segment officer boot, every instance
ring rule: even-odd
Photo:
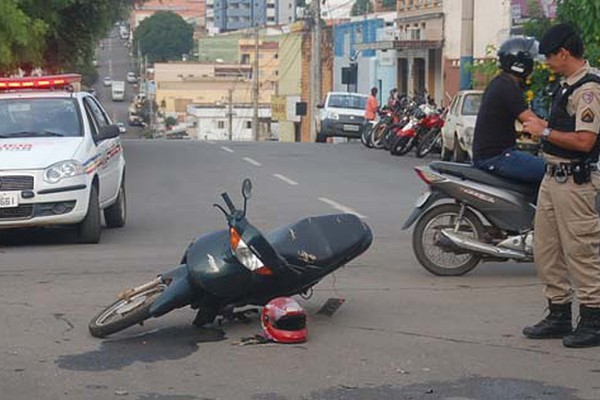
[[[578,348],[600,346],[600,308],[592,308],[584,305],[580,305],[580,318],[575,331],[571,334],[563,338],[563,344],[565,347]]]
[[[549,313],[543,320],[532,326],[528,326],[523,329],[523,334],[530,339],[546,339],[561,338],[572,333],[571,310],[571,303],[561,304],[554,304],[549,301]]]

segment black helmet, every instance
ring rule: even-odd
[[[500,67],[503,71],[524,79],[533,71],[534,59],[538,58],[538,42],[532,38],[522,38],[511,38],[505,41],[501,46],[498,52]]]

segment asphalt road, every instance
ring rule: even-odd
[[[139,87],[134,86],[126,81],[127,73],[131,71],[137,72],[135,68],[133,60],[129,55],[129,49],[125,46],[125,42],[118,35],[118,29],[111,31],[111,35],[102,41],[102,46],[96,50],[98,64],[97,68],[98,74],[98,81],[94,86],[97,92],[97,96],[111,118],[115,122],[123,122],[127,127],[127,133],[123,136],[126,138],[137,138],[141,136],[142,128],[127,126],[128,114],[128,104],[135,96],[139,91]],[[125,81],[125,101],[119,102],[112,101],[112,96],[111,87],[102,85],[105,77],[110,77],[114,81]]]
[[[567,400],[600,398],[600,351],[565,349],[558,340],[530,341],[520,335],[523,326],[544,317],[544,303],[533,265],[506,263],[483,264],[467,276],[449,279],[432,276],[419,266],[411,250],[410,233],[399,229],[423,186],[411,168],[422,162],[411,155],[397,159],[384,152],[365,149],[360,144],[242,143],[131,140],[124,143],[127,166],[128,224],[122,229],[104,230],[100,245],[72,245],[70,231],[0,232],[0,399],[99,399],[122,398],[141,400],[236,399],[276,400],[293,399],[538,399]],[[338,212],[337,207],[361,214],[374,231],[374,244],[365,254],[319,284],[310,300],[299,299],[308,312],[309,341],[301,345],[237,345],[238,340],[261,332],[256,317],[247,324],[235,321],[201,330],[190,325],[195,313],[185,308],[99,341],[88,334],[87,322],[123,288],[142,283],[177,264],[189,241],[197,235],[226,227],[221,214],[211,206],[226,189],[238,202],[242,179],[252,178],[255,192],[249,204],[249,218],[265,231],[307,216]],[[346,301],[331,318],[316,313],[328,298],[342,298]]]

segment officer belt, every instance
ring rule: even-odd
[[[546,164],[546,173],[553,177],[556,176],[571,176],[573,173],[573,164],[569,163],[561,163],[557,164]],[[587,164],[589,171],[593,172],[598,171],[598,167],[596,163]]]

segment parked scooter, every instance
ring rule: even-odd
[[[416,221],[412,237],[413,250],[417,259],[423,267],[435,275],[446,276],[459,276],[467,273],[477,266],[480,261],[503,261],[532,262],[533,224],[535,209],[533,202],[537,189],[532,185],[519,183],[501,178],[466,164],[443,162],[433,162],[428,166],[415,168],[417,174],[429,187],[429,191],[419,197],[412,212],[404,224],[402,228],[407,229]]]
[[[227,193],[221,194],[227,209],[218,204],[213,205],[225,215],[229,228],[201,236],[189,245],[179,266],[138,287],[127,289],[118,295],[118,300],[94,317],[89,325],[90,334],[101,338],[142,322],[151,317],[159,317],[175,309],[189,305],[198,311],[194,324],[200,326],[212,323],[217,316],[233,315],[234,308],[249,305],[262,306],[275,297],[305,294],[322,279],[366,251],[372,243],[372,233],[368,225],[353,214],[340,214],[310,217],[282,227],[264,235],[247,220],[246,215],[247,200],[251,197],[252,184],[247,178],[243,183],[242,192],[244,203],[243,210],[236,209]]]

